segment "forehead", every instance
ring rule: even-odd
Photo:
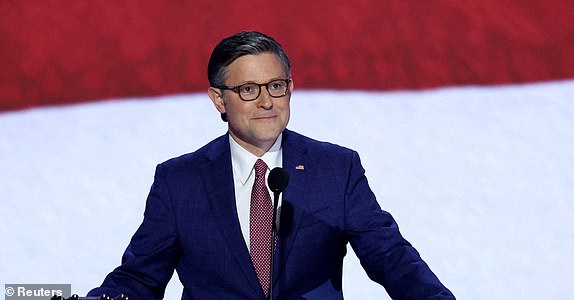
[[[226,78],[227,84],[233,85],[245,82],[254,82],[265,83],[272,79],[285,78],[287,77],[286,71],[282,64],[280,59],[276,54],[270,53],[262,53],[255,55],[245,55],[240,57],[235,60],[227,67]]]

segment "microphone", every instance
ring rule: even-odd
[[[268,185],[274,195],[273,208],[273,227],[272,229],[275,234],[278,228],[276,223],[277,219],[277,212],[279,196],[281,192],[285,189],[288,184],[289,180],[289,175],[282,167],[277,167],[270,171],[268,178]]]
[[[282,168],[281,167],[277,167],[270,171],[270,172],[268,176],[268,184],[270,189],[275,193],[281,193],[286,187],[288,185],[289,177],[288,173]]]
[[[271,250],[270,269],[270,276],[269,299],[273,300],[273,275],[274,265],[275,243],[276,238],[278,229],[277,226],[277,210],[280,193],[284,191],[288,184],[289,180],[289,175],[282,167],[277,167],[270,171],[268,178],[268,185],[274,195],[273,207],[272,230]]]

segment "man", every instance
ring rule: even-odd
[[[270,37],[257,32],[243,32],[223,40],[215,47],[208,65],[209,88],[208,94],[224,121],[228,121],[228,134],[221,136],[195,152],[161,163],[156,170],[155,179],[148,197],[143,221],[124,254],[121,265],[107,276],[101,287],[91,291],[90,295],[116,295],[121,292],[136,300],[161,298],[175,268],[184,287],[182,299],[266,299],[271,293],[274,299],[342,299],[342,266],[349,242],[370,278],[384,286],[393,299],[455,299],[450,291],[444,287],[411,245],[402,238],[392,217],[380,208],[368,185],[357,152],[335,145],[316,141],[286,129],[290,114],[290,97],[294,87],[290,74],[290,61],[280,45]],[[278,236],[272,243],[271,230],[271,202],[264,175],[276,167],[282,167],[289,175],[289,182],[282,195]],[[275,248],[272,279],[270,261],[272,244]]]

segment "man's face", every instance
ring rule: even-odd
[[[235,91],[210,88],[208,93],[219,112],[227,114],[229,131],[232,137],[243,147],[255,155],[259,156],[266,152],[273,144],[278,136],[287,126],[290,115],[290,97],[294,84],[290,82],[286,96],[275,98],[270,96],[265,86],[262,86],[259,97],[252,101],[243,101]],[[264,84],[276,79],[287,79],[288,75],[278,57],[271,53],[261,53],[263,54],[241,56],[228,66],[225,86],[236,86],[246,83],[253,83]]]

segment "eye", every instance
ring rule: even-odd
[[[239,87],[239,92],[243,94],[252,94],[257,93],[257,88],[259,87],[255,84],[244,84]]]
[[[274,81],[270,83],[269,84],[269,88],[273,90],[281,90],[285,88],[286,84],[286,82],[285,81],[277,80],[278,81]]]

